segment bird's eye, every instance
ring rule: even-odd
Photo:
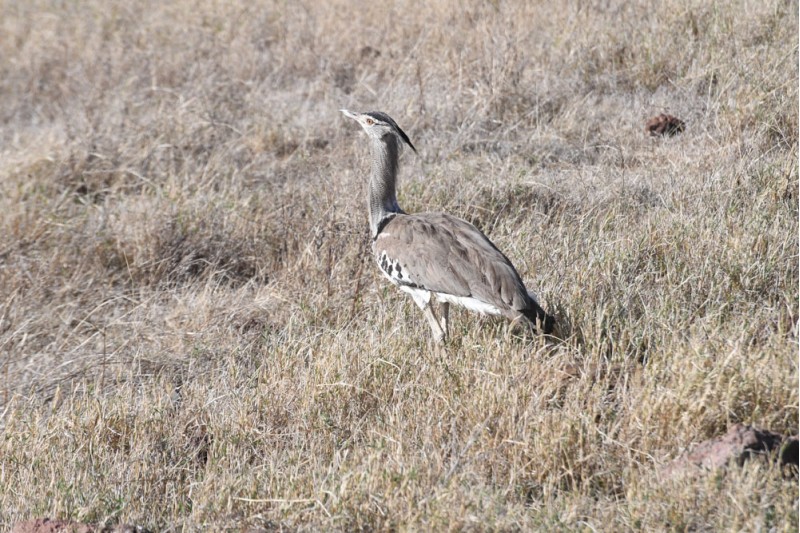
[[[374,120],[370,118],[366,118],[365,123],[369,126],[373,125],[374,124]]]

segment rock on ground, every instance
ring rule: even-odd
[[[673,136],[683,132],[686,126],[684,121],[671,115],[665,114],[660,114],[660,115],[653,117],[647,121],[645,130],[652,136]]]

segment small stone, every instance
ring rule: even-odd
[[[646,124],[646,131],[652,136],[673,136],[683,132],[685,129],[685,122],[678,118],[667,114],[661,114],[648,120]]]

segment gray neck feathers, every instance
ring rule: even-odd
[[[369,213],[371,234],[373,238],[377,236],[380,224],[386,218],[396,213],[402,213],[396,198],[396,184],[399,149],[397,136],[389,134],[380,139],[373,139],[371,146],[372,169],[369,184]]]

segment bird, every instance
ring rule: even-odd
[[[526,324],[531,330],[551,334],[556,319],[544,311],[533,294],[528,292],[518,272],[507,257],[493,244],[485,234],[469,222],[442,212],[407,213],[400,208],[396,195],[399,156],[404,144],[417,153],[416,149],[407,135],[389,115],[380,111],[357,112],[341,109],[342,114],[361,125],[369,140],[371,165],[368,187],[368,212],[373,254],[381,272],[391,283],[410,296],[428,321],[434,341],[441,344],[448,338],[450,304],[456,304],[481,314],[502,316],[512,321]],[[434,296],[439,303],[440,317],[436,316],[431,304]]]

